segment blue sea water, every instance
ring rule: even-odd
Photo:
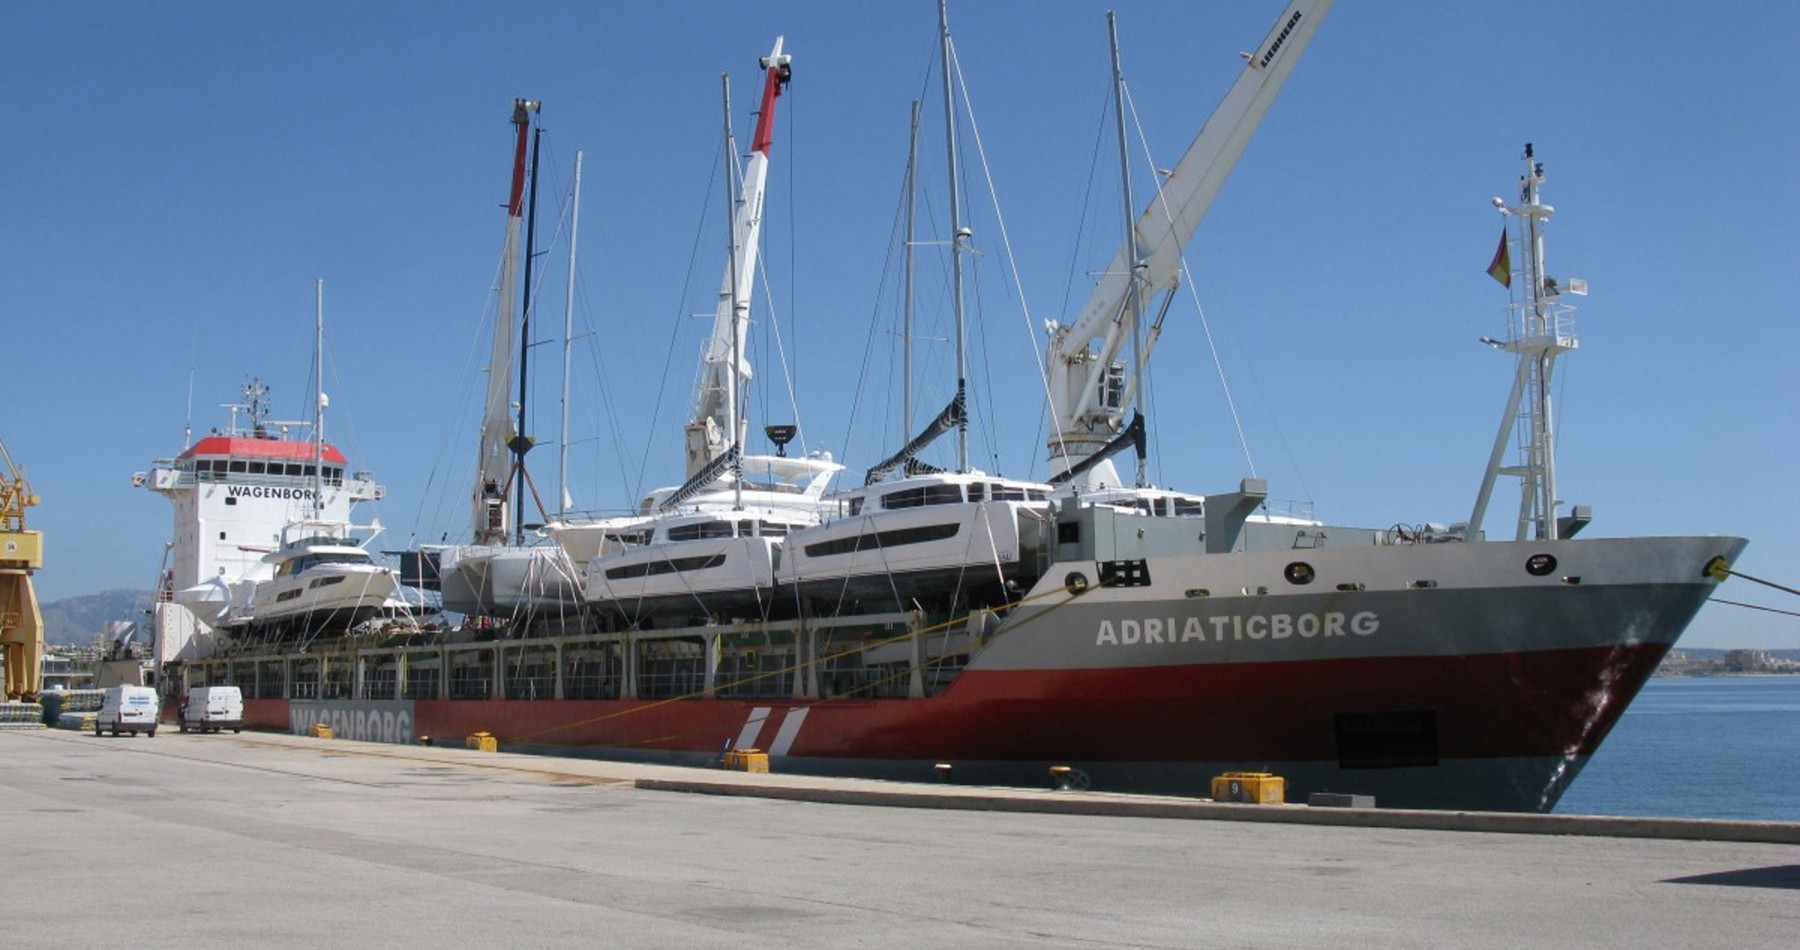
[[[1562,814],[1708,818],[1800,821],[1800,675],[1665,677],[1650,680],[1553,810]]]

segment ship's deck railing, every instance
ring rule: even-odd
[[[967,634],[922,636],[917,651],[906,648],[907,630],[920,630],[921,614],[905,612],[809,620],[737,624],[465,642],[340,643],[328,648],[315,639],[303,654],[294,646],[264,645],[187,664],[185,686],[232,683],[257,698],[373,700],[414,699],[657,699],[690,698],[756,699],[901,698],[933,694],[947,687],[966,664],[971,646]]]
[[[1529,341],[1565,350],[1578,348],[1574,307],[1568,304],[1545,302],[1534,307],[1526,302],[1516,302],[1506,308],[1507,330],[1508,346],[1517,349]]]

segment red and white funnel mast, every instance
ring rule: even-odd
[[[732,247],[723,278],[711,336],[704,357],[694,413],[686,428],[687,473],[690,478],[740,440],[733,418],[734,393],[752,378],[752,368],[733,341],[745,339],[748,330],[751,292],[755,270],[777,100],[791,78],[791,57],[783,53],[783,37],[776,38],[772,52],[760,60],[765,77],[751,153],[744,167],[742,194],[734,213]]]

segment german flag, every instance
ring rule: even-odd
[[[1507,236],[1504,227],[1497,250],[1486,272],[1504,286],[1510,289],[1511,279],[1511,270],[1510,257]]]

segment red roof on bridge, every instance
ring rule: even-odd
[[[228,456],[248,458],[308,461],[315,456],[315,443],[307,441],[220,436],[209,436],[202,439],[183,453],[182,458],[201,456]],[[323,458],[327,463],[347,464],[345,457],[335,446],[327,443],[323,446]]]

